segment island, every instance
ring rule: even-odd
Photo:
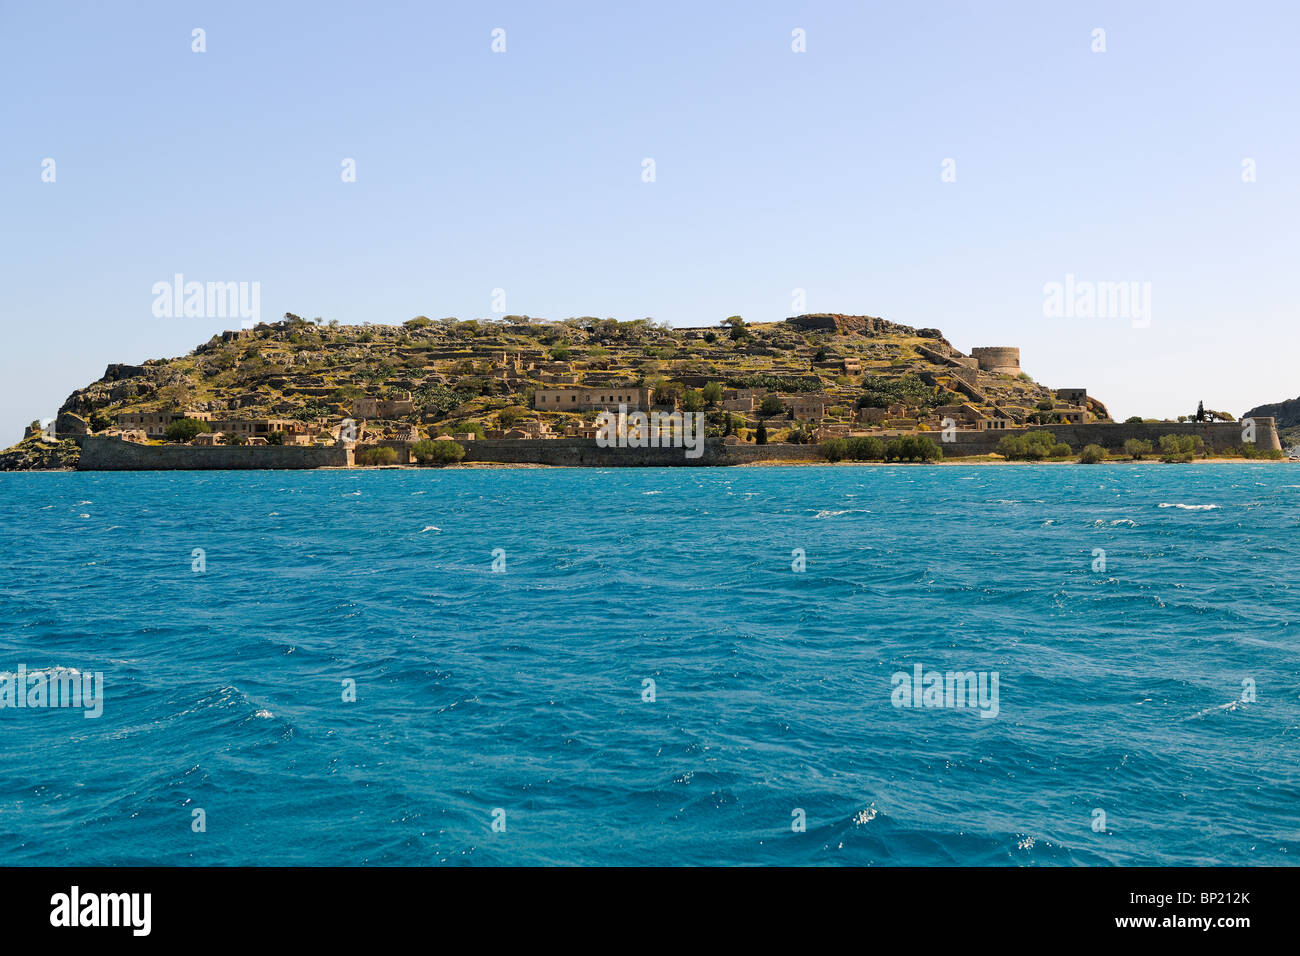
[[[101,379],[71,394],[54,417],[30,424],[22,440],[0,455],[0,470],[300,469],[432,465],[658,466],[863,461],[914,462],[963,460],[1022,461],[1191,460],[1200,457],[1283,458],[1274,418],[1243,418],[1201,407],[1176,421],[1112,420],[1104,404],[1079,383],[1052,389],[1022,371],[1016,345],[982,345],[961,352],[936,328],[914,328],[867,315],[819,313],[759,324],[732,315],[713,327],[677,328],[656,321],[585,317],[554,321],[509,315],[490,321],[418,316],[398,325],[343,325],[286,314],[283,320],[220,333],[182,357],[108,366]],[[669,422],[690,415],[703,434],[702,452],[688,456],[671,443],[601,440],[614,415],[620,426],[639,415]]]

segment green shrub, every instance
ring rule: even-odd
[[[762,388],[774,391],[787,392],[810,392],[821,391],[825,386],[814,376],[805,377],[797,376],[783,376],[766,373],[754,373],[727,378],[727,386],[733,388]]]
[[[1005,435],[999,442],[996,449],[997,453],[1009,460],[1023,460],[1036,461],[1069,456],[1072,452],[1069,444],[1056,442],[1054,434],[1048,431],[1036,431],[1021,435]]]
[[[1095,444],[1088,444],[1083,449],[1080,455],[1079,462],[1085,464],[1093,464],[1101,462],[1106,458],[1106,449],[1099,445]]]
[[[167,440],[173,442],[188,442],[194,439],[198,434],[207,432],[211,429],[206,422],[192,418],[181,418],[169,424],[166,428],[164,434]]]
[[[445,440],[424,440],[414,443],[411,447],[411,452],[418,462],[425,464],[447,464],[461,461],[465,455],[465,448],[459,443]]]
[[[1266,449],[1254,444],[1245,444],[1231,449],[1225,453],[1248,459],[1257,459],[1280,460],[1285,457],[1281,449]]]
[[[477,439],[481,440],[485,438],[485,430],[481,422],[475,421],[463,421],[452,424],[451,431],[458,434],[474,434]]]
[[[1160,437],[1159,444],[1162,461],[1169,462],[1190,462],[1200,453],[1204,451],[1204,442],[1200,436],[1188,435],[1167,434]]]
[[[398,456],[395,449],[385,446],[379,446],[365,449],[358,453],[355,460],[358,465],[373,466],[395,464]]]
[[[894,403],[900,403],[906,406],[932,406],[942,403],[936,389],[927,385],[915,374],[908,373],[895,377],[869,375],[864,378],[864,393],[858,401],[859,407],[870,407],[885,408]]]

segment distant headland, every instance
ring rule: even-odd
[[[987,344],[962,353],[935,328],[913,328],[872,316],[823,313],[752,325],[735,315],[710,328],[675,328],[649,320],[622,321],[589,317],[552,321],[510,315],[494,321],[414,318],[399,325],[345,326],[286,315],[282,321],[221,333],[182,357],[108,366],[103,378],[70,394],[56,416],[30,425],[23,440],[0,455],[0,470],[119,470],[355,467],[386,464],[719,465],[777,462],[985,460],[1190,460],[1197,457],[1282,458],[1281,443],[1272,417],[1243,419],[1202,408],[1176,421],[1112,421],[1105,405],[1078,382],[1051,389],[1021,370],[1019,347]],[[671,440],[685,428],[698,428],[704,450],[689,457]]]

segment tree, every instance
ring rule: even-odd
[[[267,436],[267,441],[269,445],[275,445],[279,446],[284,444],[284,433],[281,431],[272,431]]]
[[[1141,460],[1144,456],[1152,453],[1154,449],[1152,443],[1146,440],[1132,438],[1124,441],[1124,451],[1135,460]]]
[[[721,324],[724,327],[730,327],[729,336],[732,341],[739,341],[749,336],[743,318],[738,315],[727,317]]]
[[[403,326],[409,329],[421,329],[432,325],[432,320],[425,316],[418,316],[404,322]]]
[[[181,418],[170,423],[163,432],[167,441],[187,443],[195,438],[198,434],[210,431],[209,425],[202,420],[191,418]]]
[[[756,444],[763,445],[767,444],[767,432],[765,422],[766,421],[760,418],[755,434],[755,440]]]
[[[527,415],[527,410],[519,406],[508,406],[497,411],[498,422],[502,428],[509,428],[522,418]]]
[[[449,441],[445,440],[424,440],[414,443],[411,447],[411,452],[418,462],[422,464],[449,464],[461,461],[464,457],[466,452],[462,445],[453,441]]]
[[[760,418],[772,417],[782,414],[785,410],[785,404],[779,396],[772,394],[768,394],[763,397],[758,412]]]
[[[723,389],[721,383],[717,382],[709,382],[703,388],[700,393],[706,403],[711,407],[715,406],[722,400]]]
[[[654,403],[661,405],[673,405],[682,397],[683,387],[679,382],[666,381],[654,387]]]
[[[699,412],[704,406],[704,399],[700,390],[688,389],[683,393],[681,401],[683,410],[690,412]]]
[[[223,435],[226,444],[232,446],[241,446],[247,444],[247,439],[243,436],[232,432],[228,432]]]
[[[1088,444],[1083,449],[1080,455],[1079,462],[1085,464],[1093,464],[1101,462],[1105,459],[1106,453],[1106,449],[1099,445],[1095,444]]]
[[[916,435],[904,435],[892,439],[885,445],[884,456],[885,461],[919,461],[923,462],[943,458],[942,450],[929,437]]]
[[[849,460],[862,461],[879,461],[885,458],[885,444],[877,437],[856,437],[854,438],[836,438],[820,443],[819,450],[829,461]]]

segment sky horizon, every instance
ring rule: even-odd
[[[940,331],[957,347],[1018,345],[1024,371],[1050,387],[1087,387],[1117,418],[1190,414],[1198,402],[1233,413],[1300,396],[1300,374],[1287,346],[1300,341],[1300,295],[1292,278],[1300,245],[1300,115],[1293,50],[1300,11],[1279,2],[1237,7],[1200,3],[1037,5],[939,3],[913,10],[842,3],[660,4],[650,8],[500,3],[444,12],[412,4],[140,4],[124,11],[82,4],[0,8],[0,69],[11,92],[0,104],[0,194],[5,291],[0,379],[0,446],[116,364],[183,355],[240,318],[157,316],[155,287],[181,273],[187,281],[258,284],[261,322],[290,313],[348,324],[398,324],[416,315],[651,318],[677,326],[716,325],[729,314],[764,323],[802,312],[865,314]]]

